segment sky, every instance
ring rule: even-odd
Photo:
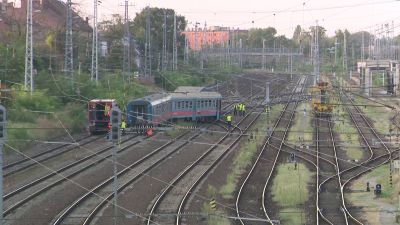
[[[130,7],[129,8],[130,19],[133,19],[135,14],[141,11],[145,6],[172,8],[179,14],[185,16],[189,23],[189,28],[196,22],[210,26],[224,26],[245,29],[255,27],[259,27],[263,28],[271,26],[277,28],[278,34],[284,35],[288,37],[292,37],[294,29],[297,25],[308,28],[317,24],[325,28],[329,36],[333,35],[335,30],[347,28],[350,32],[367,31],[374,33],[385,24],[394,25],[394,31],[396,35],[400,33],[400,0],[339,0],[335,1],[329,0],[216,0],[129,0]],[[110,18],[112,14],[119,14],[123,15],[124,11],[123,5],[126,0],[100,0],[103,2],[99,6],[99,20]],[[72,0],[75,8],[79,8],[83,13],[91,18],[93,14],[93,0]]]

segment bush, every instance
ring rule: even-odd
[[[28,122],[33,123],[38,117],[39,113],[33,112],[31,111],[49,112],[53,112],[60,107],[60,102],[54,97],[47,96],[44,91],[37,91],[32,94],[25,92],[19,92],[16,96],[12,108],[12,113],[9,113],[9,120],[21,122]]]

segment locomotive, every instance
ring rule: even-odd
[[[314,87],[313,86],[311,91],[312,99],[312,107],[315,114],[321,116],[329,116],[333,110],[333,106],[330,102],[330,97],[331,89],[328,82],[319,81]]]
[[[110,128],[110,115],[112,108],[117,106],[117,103],[115,99],[95,99],[88,102],[88,115],[89,131],[92,135],[93,134],[104,132],[108,132]]]

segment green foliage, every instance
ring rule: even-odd
[[[24,92],[18,92],[12,105],[13,113],[9,113],[8,119],[13,121],[24,122],[35,122],[36,118],[35,114],[30,111],[34,111],[53,112],[61,106],[60,102],[54,97],[47,96],[46,92],[41,91],[37,91],[31,95],[30,93]]]
[[[4,44],[0,43],[0,58],[3,58],[0,62],[0,76],[2,81],[6,81],[18,83],[22,82],[24,79],[24,67],[25,47],[25,43],[21,40],[16,40],[10,44]]]
[[[273,200],[279,204],[280,210],[279,216],[283,219],[284,224],[291,224],[295,225],[299,224],[304,224],[305,218],[302,216],[306,213],[301,205],[305,204],[308,198],[309,194],[308,190],[308,186],[312,179],[313,174],[303,163],[298,163],[296,171],[293,163],[288,163],[286,164],[282,164],[278,166],[277,173],[273,180],[272,190]]]
[[[65,110],[61,111],[57,113],[57,119],[60,119],[64,126],[68,127],[69,131],[73,133],[82,132],[86,126],[87,125],[86,108],[84,105],[75,103],[70,103],[66,105]]]
[[[230,78],[226,75],[236,72],[236,70],[232,68],[221,71],[214,71],[210,70],[204,71],[195,70],[191,67],[181,67],[180,71],[167,71],[164,73],[159,73],[156,77],[156,83],[160,86],[164,88],[169,91],[173,91],[179,86],[202,86],[214,84],[218,81],[224,81]]]
[[[150,21],[151,27],[151,47],[150,51],[153,56],[152,64],[155,69],[158,61],[153,59],[157,58],[156,53],[161,52],[163,44],[163,32],[164,12],[166,13],[167,19],[166,23],[167,25],[166,32],[167,30],[167,51],[172,53],[173,39],[173,34],[174,16],[175,12],[173,9],[157,8],[145,7],[140,13],[136,14],[133,24],[132,30],[131,30],[135,40],[138,48],[142,55],[144,55],[145,43],[146,15],[149,14]],[[184,37],[182,33],[186,28],[186,20],[184,16],[178,15],[176,16],[177,26],[177,36],[178,46],[185,46],[184,45]],[[177,55],[183,56],[183,49],[184,48],[180,47],[178,51],[182,51]]]

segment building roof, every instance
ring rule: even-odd
[[[196,93],[199,92],[203,91],[204,87],[187,86],[180,86],[173,92],[177,93],[181,93],[196,92]]]

